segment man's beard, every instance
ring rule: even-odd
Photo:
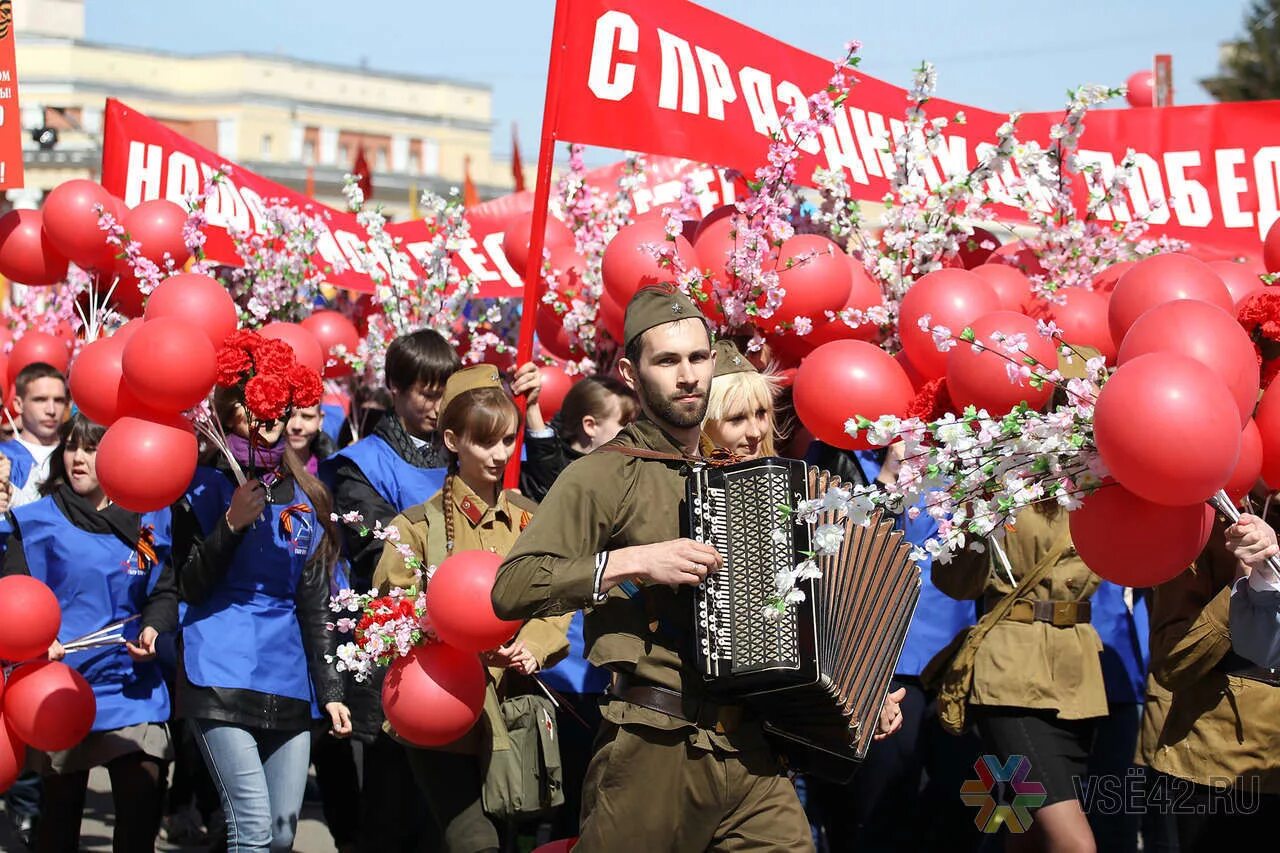
[[[709,400],[707,392],[700,388],[696,391],[700,396],[692,410],[688,408],[689,403],[677,403],[672,397],[677,396],[686,396],[689,392],[683,391],[671,397],[665,396],[641,376],[639,380],[641,396],[648,405],[656,418],[676,428],[684,429],[700,426],[704,419],[708,408]]]

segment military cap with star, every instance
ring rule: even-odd
[[[706,323],[705,318],[690,298],[670,283],[645,285],[638,290],[627,305],[624,320],[624,349],[645,332],[657,326],[676,321],[693,318]]]
[[[716,357],[714,377],[719,377],[737,373],[749,372],[754,373],[758,372],[754,365],[742,354],[731,340],[726,339],[717,340],[714,346]]]
[[[458,370],[451,375],[447,381],[444,392],[440,401],[439,412],[443,414],[447,410],[449,403],[466,391],[482,388],[503,388],[498,370],[494,365],[485,363],[468,366]]]

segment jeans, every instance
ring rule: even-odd
[[[192,720],[196,739],[221,798],[227,824],[229,853],[244,851],[291,851],[304,794],[310,760],[310,731],[282,732],[245,728],[208,720]]]

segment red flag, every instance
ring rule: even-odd
[[[365,200],[372,199],[374,192],[372,178],[372,173],[367,160],[363,144],[359,144],[352,168],[352,174],[356,176],[358,185],[363,193]]]
[[[512,152],[511,167],[514,180],[514,192],[520,192],[525,190],[525,182],[519,146],[517,127],[514,122],[512,125]]]
[[[469,156],[464,156],[464,167],[463,200],[464,208],[469,209],[479,205],[480,201],[479,195],[471,176],[470,169],[470,160]]]

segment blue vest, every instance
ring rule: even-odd
[[[143,514],[141,523],[152,528],[158,565],[142,568],[135,550],[112,533],[91,533],[73,524],[58,508],[51,496],[13,510],[22,536],[24,552],[31,575],[48,585],[54,591],[63,613],[58,639],[64,643],[138,613],[159,579],[164,562],[169,559],[171,539],[169,511]],[[97,705],[93,731],[107,731],[141,723],[166,721],[171,713],[169,697],[158,662],[134,663],[122,644],[67,654],[65,663],[79,671],[91,685]],[[134,641],[141,630],[137,620],[124,627],[123,635]]]
[[[323,479],[332,489],[333,477],[332,459],[346,458],[356,464],[377,493],[399,512],[426,501],[443,488],[446,468],[423,469],[410,464],[379,436],[371,435],[353,444],[321,463],[320,469]]]
[[[321,404],[322,423],[321,429],[333,441],[337,442],[340,434],[342,424],[346,418],[345,410],[340,406],[332,404]]]
[[[32,470],[36,466],[36,462],[30,451],[17,440],[15,439],[0,443],[0,453],[9,458],[11,464],[10,481],[17,489],[23,488],[26,484]]]
[[[1134,590],[1132,613],[1124,602],[1124,588],[1104,580],[1091,598],[1091,621],[1103,643],[1101,661],[1107,698],[1110,704],[1145,702],[1145,681],[1149,660],[1149,632],[1147,594],[1141,590]]]
[[[268,504],[263,516],[246,531],[225,574],[206,601],[188,604],[183,619],[183,659],[187,679],[196,686],[244,689],[311,702],[313,717],[318,714],[294,598],[305,564],[314,553],[323,534],[313,509],[290,514],[292,532],[287,532],[281,514],[288,506],[307,503],[305,494],[296,486],[289,502]],[[236,485],[219,470],[200,467],[186,496],[205,535],[221,522]]]
[[[931,659],[950,642],[962,630],[975,622],[976,606],[974,601],[958,601],[941,592],[931,581],[931,557],[919,562],[922,576],[922,587],[914,616],[908,630],[902,652],[895,670],[896,675],[918,676]],[[917,506],[922,510],[916,519],[909,519],[905,513],[895,519],[895,528],[903,530],[905,539],[918,546],[937,535],[938,523],[924,510],[926,498],[922,496]],[[871,452],[858,452],[855,459],[869,481],[874,483],[881,466]]]
[[[583,623],[583,611],[576,611],[573,615],[567,633],[569,645],[569,653],[565,658],[542,674],[542,679],[551,687],[562,692],[578,694],[602,694],[611,682],[609,672],[586,661],[584,654]]]

